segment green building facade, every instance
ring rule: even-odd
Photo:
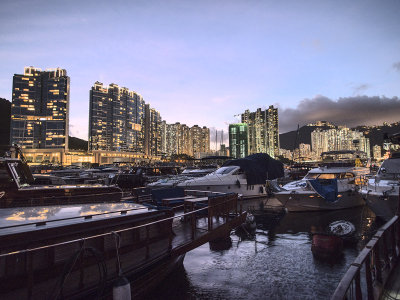
[[[229,141],[230,155],[235,158],[243,158],[247,156],[248,156],[248,125],[244,123],[238,123],[236,124],[230,124],[229,127]]]

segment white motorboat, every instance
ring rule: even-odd
[[[361,193],[367,204],[376,215],[376,216],[388,221],[397,211],[399,199],[400,171],[400,153],[395,153],[391,158],[387,159],[383,162],[376,175],[368,180],[368,184],[361,189]]]
[[[159,188],[174,187],[178,185],[178,184],[197,177],[202,177],[207,175],[211,173],[216,170],[216,167],[212,168],[210,167],[206,167],[208,168],[186,168],[181,174],[175,175],[171,175],[160,179],[151,183],[147,184],[147,187],[154,188]]]
[[[364,205],[364,201],[358,191],[359,187],[362,182],[362,178],[369,173],[369,168],[359,167],[346,163],[330,163],[311,170],[308,173],[303,179],[289,183],[283,186],[284,191],[279,192],[275,194],[276,198],[290,211],[308,211],[331,210],[342,209]]]
[[[203,177],[193,178],[180,183],[176,186],[182,187],[186,189],[201,190],[216,192],[229,193],[231,192],[241,194],[245,198],[265,196],[268,194],[266,186],[268,180],[272,180],[283,176],[283,167],[282,163],[273,159],[266,154],[254,154],[245,158],[228,161],[222,167],[211,173]]]
[[[189,179],[177,185],[186,189],[201,190],[207,190],[215,192],[220,192],[227,193],[232,192],[236,193],[241,194],[245,197],[252,197],[257,196],[266,195],[265,183],[263,184],[248,185],[246,177],[244,173],[239,166],[225,166],[227,167],[222,167],[215,171],[203,177]]]

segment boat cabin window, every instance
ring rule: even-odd
[[[325,174],[320,174],[320,176],[318,176],[318,179],[333,179],[338,178],[336,177],[340,174],[328,173],[323,173]]]
[[[241,169],[239,169],[235,171],[231,174],[234,175],[240,175],[246,173]]]
[[[340,174],[340,178],[354,178],[354,174],[352,173],[346,172],[348,173],[344,173]]]
[[[338,177],[340,175],[336,173],[310,173],[304,178],[307,179],[334,179]]]
[[[310,173],[308,174],[307,174],[305,178],[308,179],[315,179],[321,174],[315,173]]]
[[[231,172],[238,167],[236,166],[229,166],[227,167],[222,167],[215,171],[215,174],[219,175],[223,175],[227,174]]]
[[[21,164],[17,162],[10,162],[12,163],[8,163],[10,171],[11,171],[13,179],[14,179],[17,184],[18,187],[27,186],[29,186],[28,180],[24,172],[23,172]]]

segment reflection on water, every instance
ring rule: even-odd
[[[373,213],[366,207],[329,212],[303,213],[288,213],[279,221],[271,222],[271,216],[266,214],[257,218],[258,227],[254,238],[240,237],[234,233],[231,234],[232,246],[228,250],[216,251],[211,250],[208,244],[202,246],[188,253],[185,258],[184,267],[173,274],[158,288],[156,293],[148,296],[153,299],[329,299],[341,278],[376,228]],[[342,255],[335,261],[322,261],[313,257],[311,250],[311,232],[325,230],[328,224],[337,220],[346,220],[352,222],[356,228],[356,234],[353,243],[346,243]]]

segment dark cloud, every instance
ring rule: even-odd
[[[370,87],[370,85],[368,84],[362,84],[353,88],[353,94],[354,96],[359,95]]]
[[[390,98],[375,96],[374,97],[362,96],[340,98],[336,101],[320,95],[310,99],[305,99],[300,102],[297,108],[279,109],[279,128],[281,133],[287,132],[292,130],[296,130],[298,124],[301,126],[320,120],[329,121],[337,125],[345,125],[349,127],[353,127],[359,125],[377,125],[386,122],[390,123],[400,121],[400,99],[396,97]]]
[[[398,71],[400,71],[400,62],[397,62],[393,64],[393,68],[397,70]]]

